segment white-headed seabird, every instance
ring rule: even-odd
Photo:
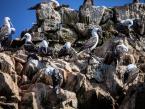
[[[132,25],[133,27],[133,19],[125,19],[127,20],[122,20],[119,22],[123,25],[128,27],[129,30]]]
[[[2,39],[3,38],[7,38],[13,34],[14,34],[16,30],[13,26],[9,17],[5,17],[4,19],[4,23],[0,30],[0,38]]]
[[[59,2],[56,0],[50,0],[50,4],[52,1],[53,5],[54,3],[53,8],[56,8],[60,6]]]
[[[118,44],[116,47],[116,51],[119,53],[127,53],[128,51],[128,47],[122,43],[123,44]]]
[[[43,40],[39,45],[39,52],[42,52],[43,54],[47,54],[48,48],[48,44],[50,43],[45,40]]]
[[[123,43],[123,40],[120,40],[116,46],[114,50],[115,56],[114,58],[116,61],[115,60],[116,64],[117,68],[120,62],[121,63],[124,61],[120,58],[122,57],[129,51],[128,47]]]
[[[129,64],[126,69],[126,72],[124,74],[124,84],[125,82],[127,86],[129,83],[133,83],[134,80],[137,79],[139,71],[136,65],[134,64]]]
[[[101,34],[102,30],[99,28],[93,28],[91,32],[92,37],[88,40],[86,41],[83,47],[84,50],[90,50],[91,51],[95,49],[98,44],[99,40],[99,31]]]
[[[32,43],[32,37],[30,33],[26,33],[22,38],[21,40],[24,40],[25,38],[25,44],[29,44]]]
[[[22,39],[20,40],[25,41],[24,44],[25,51],[26,50],[30,52],[37,52],[38,51],[36,47],[35,46],[32,41],[32,37],[30,33],[26,33],[22,38]]]
[[[42,69],[42,73],[47,76],[51,76],[51,77],[53,81],[53,88],[56,94],[59,94],[60,93],[60,89],[61,85],[63,82],[63,76],[62,75],[59,71],[59,70],[53,67],[49,66],[47,66],[47,68]]]
[[[69,55],[70,57],[72,50],[71,43],[70,42],[66,42],[59,52],[58,55],[58,57],[66,56]]]

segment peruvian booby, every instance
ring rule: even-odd
[[[12,37],[10,36],[15,33],[16,29],[14,28],[12,23],[11,22],[10,18],[9,17],[5,17],[4,19],[4,23],[0,30],[0,37],[1,39],[6,38]]]
[[[123,40],[118,40],[120,41],[116,43],[119,43],[113,48],[114,52],[113,50],[114,56],[112,53],[113,57],[114,61],[115,59],[115,63],[117,67],[116,68],[118,67],[119,63],[122,63],[123,62],[122,58],[129,50],[127,46],[123,43]]]
[[[23,42],[25,40],[24,46],[25,50],[29,51],[30,52],[37,52],[38,51],[36,47],[35,46],[32,41],[32,37],[30,33],[26,33],[21,39]]]
[[[30,43],[32,43],[32,37],[30,33],[26,33],[21,40],[24,40],[25,38],[25,44]]]
[[[124,74],[124,84],[125,82],[128,86],[129,83],[131,83],[137,78],[139,71],[136,65],[134,64],[129,64],[126,69],[126,72]]]
[[[128,27],[129,30],[132,25],[133,27],[133,19],[125,19],[127,20],[122,20],[119,22],[123,25]]]
[[[60,73],[58,69],[57,69],[53,67],[49,66],[46,68],[44,68],[42,73],[44,73],[44,74],[52,77],[53,83],[53,88],[56,94],[59,94],[60,92],[60,87],[63,82],[63,77],[61,73]]]
[[[24,74],[27,75],[30,80],[33,78],[33,77],[38,71],[39,70],[45,67],[44,62],[43,64],[40,60],[39,62],[39,58],[34,54],[30,54],[29,56],[28,54],[27,61],[27,62],[25,66]]]
[[[59,2],[56,0],[50,0],[50,3],[54,3],[52,5],[53,8],[56,8],[60,6]]]
[[[66,56],[70,56],[71,57],[76,54],[76,51],[71,47],[71,43],[70,42],[66,42],[59,52],[58,55],[58,57]]]
[[[88,40],[86,41],[83,47],[83,49],[86,49],[84,50],[89,49],[91,51],[95,49],[98,44],[99,40],[99,35],[102,35],[100,33],[103,31],[99,28],[93,28],[91,32],[92,37]]]
[[[128,51],[128,47],[122,43],[123,44],[118,44],[116,47],[116,51],[119,53],[127,53]]]
[[[43,54],[47,54],[48,46],[48,44],[50,43],[45,40],[43,40],[39,45],[39,52],[42,52]]]

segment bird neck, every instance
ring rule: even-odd
[[[97,32],[96,31],[92,31],[92,37],[99,37]]]
[[[99,38],[98,34],[94,37],[96,37],[96,43],[98,43],[99,42]]]
[[[4,25],[8,25],[6,26],[10,27],[10,24],[8,20],[5,20],[4,23]]]
[[[27,37],[26,40],[26,42],[31,42],[32,38],[31,37]]]

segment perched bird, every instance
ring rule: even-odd
[[[122,43],[123,44],[118,44],[116,47],[116,52],[119,53],[127,53],[128,51],[128,47]]]
[[[53,5],[53,8],[59,7],[60,5],[58,1],[56,0],[50,0],[50,4],[52,1]]]
[[[45,67],[45,66],[40,60],[39,62],[39,58],[34,54],[30,54],[29,56],[28,54],[27,62],[25,66],[24,74],[27,75],[30,80],[33,78],[33,77],[37,72],[39,70]]]
[[[71,43],[70,42],[66,42],[59,52],[58,55],[58,57],[67,56],[69,55],[70,57],[75,54],[76,54],[76,51],[71,47]]]
[[[119,22],[123,25],[128,27],[129,30],[132,25],[133,27],[133,19],[125,19],[127,20],[122,20]]]
[[[99,40],[99,35],[102,36],[101,34],[102,30],[99,28],[93,28],[91,32],[92,37],[88,40],[87,40],[82,48],[82,49],[86,50],[89,49],[91,51],[95,49],[98,44]]]
[[[134,64],[129,64],[126,69],[126,72],[124,74],[124,84],[125,82],[127,86],[130,82],[131,83],[137,78],[139,71],[136,65]]]
[[[48,44],[50,43],[45,40],[43,40],[39,45],[39,52],[42,52],[43,54],[47,54],[48,48]]]
[[[115,61],[116,66],[120,65],[119,64],[119,63],[123,63],[123,59],[121,58],[128,52],[128,48],[125,44],[124,46],[123,40],[120,40],[116,46],[114,47],[113,56],[113,57]]]
[[[9,17],[5,17],[4,19],[4,23],[0,30],[0,37],[1,39],[6,38],[12,37],[10,36],[15,33],[16,30],[13,26]]]
[[[36,47],[35,46],[32,41],[32,37],[30,33],[26,33],[22,38],[21,40],[23,41],[24,40],[25,41],[24,46],[25,50],[29,51],[30,52],[37,52],[38,51]]]
[[[22,38],[21,40],[24,40],[25,38],[25,44],[32,44],[32,37],[30,33],[26,33]]]
[[[42,73],[44,73],[46,75],[51,76],[51,77],[53,81],[53,88],[56,94],[59,94],[60,92],[60,87],[63,81],[63,77],[61,73],[60,73],[58,69],[57,69],[53,67],[49,66],[46,68],[44,68]]]

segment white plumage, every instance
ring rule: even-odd
[[[81,50],[83,49],[83,51],[82,51],[77,55],[81,54],[84,50],[90,50],[91,51],[95,49],[98,44],[99,40],[99,37],[98,32],[101,31],[99,32],[103,31],[99,28],[93,28],[91,32],[92,37],[85,42]]]
[[[54,68],[50,66],[48,66],[48,67],[44,69],[44,74],[52,76],[55,69],[56,68]]]
[[[26,43],[30,42],[31,44],[32,40],[32,37],[30,33],[26,33],[22,39],[26,39],[25,43]]]
[[[0,35],[2,37],[7,37],[13,34],[13,32],[14,34],[16,30],[13,26],[11,22],[9,17],[5,17],[4,19],[4,23],[2,27],[1,26]]]
[[[55,0],[51,0],[49,1],[55,3],[55,4],[57,7],[60,6],[59,2]]]
[[[89,49],[91,50],[95,49],[99,41],[99,37],[97,33],[99,29],[100,28],[94,28],[91,33],[93,35],[91,36],[95,38],[92,38],[89,40],[93,40],[94,39],[95,41],[94,45]],[[93,42],[94,41],[92,41],[92,42]],[[90,41],[90,43],[91,43],[91,42]]]
[[[137,82],[138,78],[138,75],[139,71],[136,65],[134,64],[129,64],[126,69],[126,72],[124,74],[124,81],[126,84],[124,85],[129,85],[127,84],[132,83],[136,80]]]
[[[135,69],[137,69],[137,66],[134,64],[129,64],[127,67],[127,71],[130,72]]]
[[[127,20],[122,20],[119,22],[123,25],[128,27],[129,29],[132,25],[133,27],[133,19],[125,19]]]
[[[39,48],[44,47],[44,48],[48,48],[48,44],[50,43],[45,40],[44,40],[39,44]]]
[[[122,53],[127,53],[128,51],[128,47],[127,46],[123,44],[120,44],[116,46],[116,51]]]
[[[71,43],[70,42],[66,42],[64,46],[63,47],[67,48],[65,49],[70,49],[71,47]]]

